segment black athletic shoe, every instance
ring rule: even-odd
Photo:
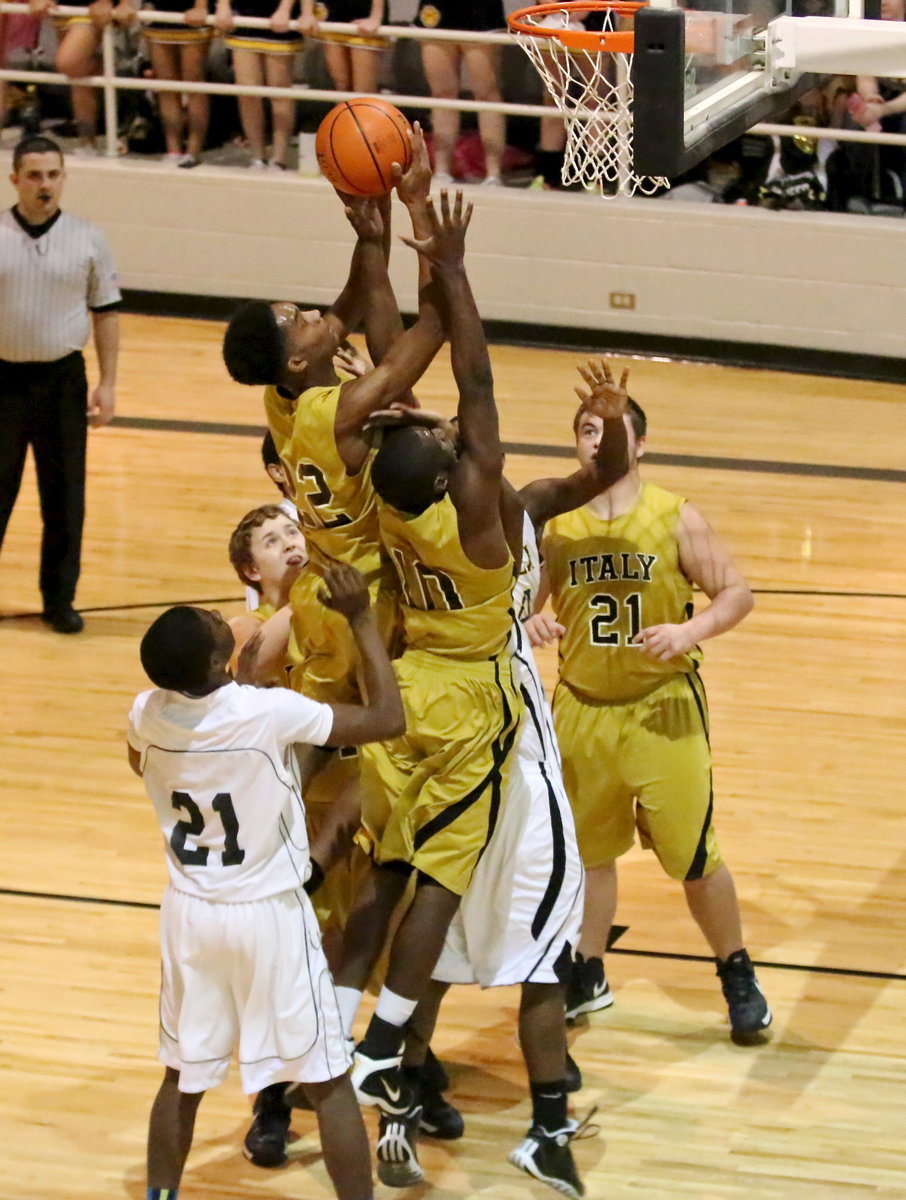
[[[575,1139],[594,1135],[598,1127],[588,1124],[595,1111],[594,1107],[580,1123],[570,1118],[562,1129],[551,1132],[539,1126],[532,1126],[521,1144],[509,1154],[508,1161],[527,1174],[574,1200],[581,1200],[585,1193],[585,1189],[578,1175],[570,1147],[570,1142]]]
[[[581,1069],[569,1053],[567,1053],[566,1058],[565,1089],[568,1094],[577,1092],[582,1089],[583,1083]]]
[[[585,959],[578,954],[572,966],[570,981],[567,988],[566,1011],[566,1021],[571,1021],[582,1014],[600,1010],[609,1007],[615,1002],[605,976],[602,958],[594,958]]]
[[[728,1007],[732,1041],[744,1044],[757,1043],[772,1022],[772,1013],[758,983],[753,966],[745,949],[733,953],[727,960],[716,960],[717,972]]]
[[[84,627],[84,621],[80,613],[75,610],[70,604],[46,608],[41,615],[41,619],[58,633],[71,634],[81,632]]]
[[[436,1139],[455,1140],[463,1136],[464,1122],[462,1115],[441,1093],[430,1088],[427,1082],[423,1081],[420,1092],[422,1108],[419,1128],[421,1133]]]
[[[269,1085],[258,1094],[253,1109],[255,1115],[244,1141],[244,1155],[256,1166],[272,1168],[282,1166],[287,1160],[286,1147],[290,1124],[291,1110],[284,1100],[285,1084]]]
[[[424,1173],[418,1161],[416,1146],[422,1111],[421,1106],[417,1105],[401,1116],[381,1115],[379,1126],[379,1138],[376,1149],[378,1179],[388,1187],[407,1188],[420,1183],[424,1178]]]
[[[351,1070],[351,1082],[360,1105],[376,1107],[389,1116],[403,1116],[414,1107],[413,1090],[400,1072],[401,1053],[384,1059],[371,1059],[362,1052],[361,1045],[356,1049]]]
[[[421,1070],[423,1080],[428,1088],[434,1091],[442,1093],[449,1089],[450,1081],[446,1070],[429,1046],[426,1052],[425,1061]]]

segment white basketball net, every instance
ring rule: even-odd
[[[537,36],[511,31],[536,68],[565,120],[567,137],[561,177],[564,185],[579,184],[587,190],[599,190],[606,197],[639,193],[650,194],[669,184],[666,178],[636,175],[633,169],[632,141],[633,125],[632,55],[600,50],[566,49],[556,37]],[[580,28],[575,21],[576,14],[564,9],[558,13],[541,15],[536,19],[527,13],[522,16],[526,22],[549,28]],[[617,15],[609,10],[601,10],[604,14],[604,31],[616,30]]]

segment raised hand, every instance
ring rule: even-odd
[[[383,236],[384,224],[377,198],[373,197],[344,196],[338,192],[346,201],[344,210],[355,231],[360,238],[379,239]]]
[[[429,196],[432,177],[432,171],[423,132],[419,122],[415,121],[410,137],[412,154],[412,160],[407,171],[403,172],[400,164],[393,164],[393,175],[400,200],[408,207],[417,203],[425,203]]]
[[[363,376],[372,367],[351,343],[346,343],[339,346],[334,356],[334,366],[357,378]]]
[[[324,570],[325,587],[319,591],[319,600],[327,607],[343,615],[350,623],[368,610],[370,601],[368,589],[363,576],[354,568],[346,564],[337,564]]]
[[[401,240],[437,266],[454,266],[460,264],[464,256],[465,235],[472,216],[473,206],[471,202],[463,207],[463,194],[461,190],[456,190],[454,204],[451,211],[447,189],[442,189],[440,198],[441,214],[439,218],[434,202],[429,200],[427,206],[427,213],[431,231],[430,237],[418,240],[407,238]]]
[[[577,368],[587,387],[576,386],[575,391],[582,404],[595,415],[603,419],[610,419],[623,416],[628,409],[628,394],[626,388],[629,375],[629,367],[623,370],[619,384],[615,383],[610,367],[606,359],[602,358],[598,360],[589,359],[586,365],[581,365]]]

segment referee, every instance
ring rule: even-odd
[[[87,426],[101,427],[113,418],[119,331],[117,310],[121,302],[112,257],[104,235],[96,226],[59,210],[65,175],[62,152],[53,140],[38,135],[23,140],[14,149],[11,181],[19,197],[15,206],[0,213],[0,547],[19,490],[28,446],[33,449],[43,522],[40,575],[44,621],[59,633],[79,633],[84,621],[73,605],[79,573],[84,510]],[[92,330],[101,378],[90,395],[82,351]]]

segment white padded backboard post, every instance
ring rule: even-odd
[[[803,17],[782,16],[770,22],[767,33],[766,47],[767,69],[771,79],[781,83],[790,71],[826,74],[868,75],[906,78],[906,22],[857,20],[849,18]]]

